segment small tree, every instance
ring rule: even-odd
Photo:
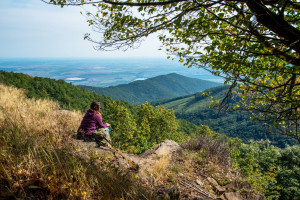
[[[138,135],[137,137],[141,138],[140,140],[144,142],[144,145],[146,149],[167,139],[172,139],[172,137],[176,135],[178,126],[174,112],[165,108],[161,106],[152,107],[148,102],[138,107],[137,117]]]
[[[135,119],[131,112],[126,108],[115,101],[111,102],[106,105],[106,109],[109,110],[109,114],[105,116],[105,120],[111,123],[112,127],[111,128],[111,132],[113,143],[123,149],[134,151],[132,148],[137,141],[137,140],[134,136],[136,133],[137,129]]]
[[[161,106],[154,107],[147,103],[137,107],[137,114],[135,115],[131,113],[128,109],[114,101],[112,103],[108,103],[104,109],[109,110],[109,114],[105,115],[105,121],[112,123],[111,133],[112,139],[114,144],[120,148],[128,151],[134,153],[140,153],[165,140],[166,139],[174,139],[178,138],[179,133],[176,132],[178,127],[174,113],[172,110],[169,110]]]

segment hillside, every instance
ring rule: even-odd
[[[179,169],[185,176],[181,177],[169,169],[178,165],[177,159],[189,159],[191,163],[187,167],[193,168],[193,159],[177,154],[181,147],[171,140],[161,144],[139,156],[124,154],[139,164],[139,171],[131,171],[123,160],[116,156],[108,148],[96,148],[95,142],[85,142],[73,139],[72,135],[78,126],[83,113],[62,110],[57,103],[47,100],[26,99],[24,91],[14,88],[0,85],[0,131],[1,135],[0,140],[0,199],[121,199],[142,199],[164,199],[168,196],[173,196],[173,199],[190,199],[191,192],[200,197],[204,195],[214,197],[221,196],[212,189],[213,185],[209,181],[214,173],[206,174],[210,176],[208,180],[189,171],[185,172],[185,168]],[[197,176],[201,189],[187,187],[185,184],[192,184],[188,177]],[[241,196],[237,189],[227,183],[229,190],[221,193],[227,196],[234,195]],[[240,176],[235,176],[234,169],[230,169],[230,175],[225,175],[234,183],[244,179]],[[221,174],[225,174],[220,165],[220,176],[216,174],[215,179],[221,179]],[[203,167],[210,166],[207,162]],[[244,186],[238,188],[241,192]]]
[[[109,110],[104,107],[113,104],[114,100],[112,98],[102,95],[96,94],[60,80],[56,80],[47,78],[33,77],[25,74],[0,71],[0,83],[13,86],[19,88],[25,89],[27,97],[33,98],[51,99],[57,101],[62,108],[72,110],[72,109],[84,111],[89,107],[90,102],[95,101],[100,101],[103,107],[102,111],[105,119],[110,120],[118,126],[124,127],[124,123],[129,123],[130,129],[137,131],[138,127],[131,125],[131,121],[135,121],[139,118],[136,113],[138,109],[137,107],[124,101],[117,101],[117,106],[111,106]],[[176,121],[178,124],[178,132],[181,132],[190,134],[199,128],[189,122],[199,125],[202,124],[207,125],[214,130],[232,137],[239,137],[246,142],[252,139],[258,140],[261,139],[270,139],[275,146],[284,147],[286,143],[289,144],[296,144],[294,141],[280,136],[266,135],[264,129],[259,123],[255,123],[250,120],[246,114],[240,112],[228,113],[224,115],[217,116],[217,111],[208,108],[211,99],[203,96],[199,93],[178,97],[171,99],[158,101],[155,105],[161,104],[167,108],[173,108],[177,117]],[[210,89],[215,99],[221,99],[225,91],[226,86],[221,86]],[[117,113],[120,112],[128,112],[130,117],[125,122],[121,123],[117,122],[114,118],[113,112]],[[119,112],[116,108],[121,109]],[[184,121],[178,120],[179,119],[183,119]],[[125,139],[119,138],[123,141]]]
[[[32,98],[50,99],[58,102],[62,108],[71,110],[73,109],[77,110],[84,111],[89,107],[91,102],[96,101],[100,101],[103,107],[107,104],[113,101],[113,99],[109,97],[102,95],[96,94],[73,85],[62,80],[56,80],[48,78],[37,77],[33,77],[26,74],[0,71],[0,83],[11,86],[24,89],[26,92],[27,97]],[[122,105],[131,110],[135,110],[135,106],[128,103],[124,101],[117,101]],[[103,109],[105,115],[107,110]]]
[[[62,110],[60,106],[55,102],[47,100],[35,99],[28,99],[25,95],[24,90],[22,90],[0,84],[0,176],[0,199],[114,199],[137,199],[140,194],[150,199],[152,195],[144,189],[137,179],[133,177],[132,173],[121,173],[121,170],[113,166],[113,154],[100,154],[94,151],[94,147],[87,150],[83,156],[79,147],[72,138],[74,131],[76,131],[83,116],[80,112]]]
[[[288,199],[295,200],[300,198],[299,181],[299,172],[300,148],[296,146],[282,150],[270,145],[264,141],[257,142],[246,145],[236,139],[232,140],[212,131],[208,127],[202,126],[198,133],[197,138],[179,144],[168,139],[139,155],[123,154],[139,165],[139,171],[131,171],[130,166],[122,159],[107,148],[103,147],[97,148],[94,142],[86,142],[74,139],[73,134],[76,130],[84,113],[63,110],[55,101],[27,98],[22,90],[0,84],[0,190],[0,199],[129,199],[160,199],[185,200],[194,199],[251,200],[272,199]]]
[[[96,93],[109,96],[114,99],[123,100],[135,104],[140,104],[148,101],[148,102],[160,99],[169,98],[191,94],[213,87],[218,86],[223,84],[214,82],[192,78],[187,77],[174,73],[170,73],[172,74],[163,75],[148,79],[135,81],[131,83],[127,84],[122,84],[117,86],[113,86],[105,88],[96,87],[88,86],[80,86],[80,87]]]
[[[186,120],[193,123],[197,125],[206,125],[216,132],[225,134],[231,137],[237,137],[241,138],[244,142],[248,142],[252,139],[257,140],[263,139],[267,139],[271,140],[272,144],[282,148],[287,144],[292,145],[298,143],[294,140],[290,139],[280,135],[268,135],[265,130],[263,126],[258,122],[253,122],[250,117],[246,112],[240,111],[230,112],[223,114],[218,114],[217,110],[213,108],[209,108],[212,99],[210,97],[202,95],[202,92],[193,94],[164,100],[156,101],[152,102],[152,105],[161,105],[165,107],[170,109],[174,109],[177,118]],[[206,90],[207,93],[211,92],[211,95],[215,101],[217,100],[221,101],[225,94],[229,86],[219,86]]]
[[[160,106],[154,107],[148,104],[138,106],[119,100],[114,100],[111,98],[104,95],[100,95],[83,89],[61,80],[56,80],[47,78],[33,77],[25,74],[0,71],[0,83],[1,83],[23,89],[29,98],[53,100],[59,103],[61,107],[67,110],[75,110],[85,112],[89,107],[91,102],[96,101],[101,101],[101,111],[103,115],[103,121],[111,123],[113,128],[112,133],[116,134],[114,138],[115,142],[118,142],[120,148],[127,149],[131,145],[130,152],[140,152],[166,139],[174,139],[176,142],[182,138],[187,138],[200,127],[184,120],[180,120],[176,119],[174,113]],[[161,127],[161,124],[165,124],[167,128]],[[144,123],[148,123],[151,127],[145,126]],[[155,137],[150,137],[150,133],[157,136]],[[127,134],[121,134],[121,132],[125,133]]]

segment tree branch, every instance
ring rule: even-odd
[[[279,16],[272,12],[267,8],[259,1],[255,0],[248,0],[246,4],[249,8],[254,14],[256,18],[257,21],[279,36],[284,38],[288,41],[291,46],[291,48],[295,50],[296,52],[300,53],[300,32],[299,30],[288,23],[283,19]]]

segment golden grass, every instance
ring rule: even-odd
[[[140,194],[139,187],[134,178],[130,174],[122,175],[117,169],[113,169],[107,166],[101,168],[93,159],[89,160],[85,160],[73,154],[74,150],[72,143],[71,134],[76,131],[82,118],[83,114],[76,111],[70,111],[60,110],[58,103],[48,100],[30,99],[26,98],[24,91],[16,88],[5,86],[0,84],[0,192],[0,198],[14,199],[18,198],[25,199],[119,199],[124,197],[126,199],[136,199],[136,196]]]
[[[74,111],[61,111],[58,103],[49,100],[31,99],[26,98],[25,93],[23,90],[16,89],[12,87],[8,87],[0,84],[0,113],[1,125],[5,127],[6,131],[7,129],[13,130],[20,129],[25,132],[32,137],[47,135],[53,137],[59,138],[58,136],[69,132],[73,132],[77,129],[79,124],[82,117],[81,113]]]
[[[166,156],[161,156],[158,161],[153,164],[155,165],[149,166],[148,171],[151,177],[153,177],[155,180],[155,182],[159,182],[162,178],[165,178],[168,173],[169,169],[170,159]]]

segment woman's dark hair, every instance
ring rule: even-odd
[[[90,106],[90,107],[92,110],[100,112],[100,108],[101,108],[100,102],[92,102]]]

